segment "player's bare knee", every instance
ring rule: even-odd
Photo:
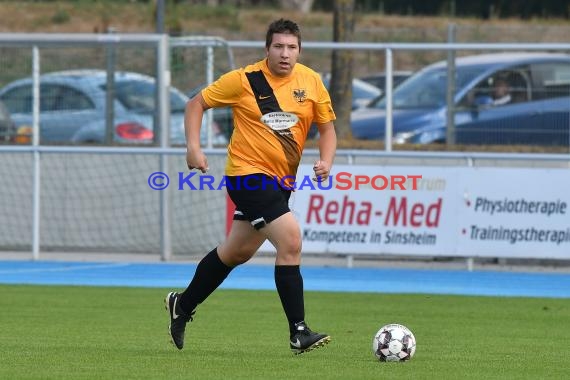
[[[292,252],[295,252],[296,255],[300,255],[301,254],[302,246],[302,242],[301,237],[300,235],[296,235],[290,239],[290,243],[291,247],[290,247]]]
[[[252,250],[250,246],[247,245],[239,247],[234,246],[230,246],[226,244],[223,244],[218,247],[218,253],[222,262],[229,266],[236,266],[244,263],[248,261],[255,253],[256,249]]]
[[[299,255],[301,251],[302,243],[301,236],[298,234],[293,233],[281,238],[278,241],[277,250],[289,255]]]
[[[227,255],[222,258],[221,257],[222,262],[228,266],[233,267],[240,265],[248,261],[251,257],[243,254],[240,254],[236,252],[232,252],[232,253]]]
[[[288,239],[277,246],[277,254],[279,261],[283,261],[291,264],[291,265],[296,263],[300,260],[301,252],[301,239],[296,239],[293,237],[290,239]]]

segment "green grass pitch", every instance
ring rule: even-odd
[[[298,356],[289,352],[287,327],[276,291],[243,291],[219,289],[199,308],[195,319],[187,328],[185,349],[179,352],[169,342],[167,332],[168,319],[162,303],[168,289],[96,287],[22,286],[1,285],[0,290],[0,379],[336,379],[565,379],[570,375],[570,356],[566,350],[570,339],[570,299],[514,298],[305,292],[307,323],[316,330],[329,333],[333,339],[329,346]],[[372,337],[381,325],[393,322],[401,323],[411,328],[417,339],[417,350],[413,360],[405,363],[379,363],[371,352]]]

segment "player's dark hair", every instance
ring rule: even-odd
[[[301,47],[301,34],[299,26],[295,22],[281,18],[271,23],[268,28],[266,36],[266,47],[268,50],[272,42],[273,35],[277,33],[280,34],[292,34],[298,38],[299,51]]]

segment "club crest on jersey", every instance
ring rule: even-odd
[[[306,100],[307,96],[306,91],[305,89],[294,89],[292,93],[294,98],[298,103],[302,103]]]

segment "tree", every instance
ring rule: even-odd
[[[280,0],[279,2],[281,6],[282,9],[299,11],[303,13],[309,13],[312,9],[312,5],[313,7],[314,0]]]
[[[337,49],[332,51],[332,62],[330,91],[331,99],[337,118],[335,125],[338,137],[342,139],[352,139],[352,134],[350,124],[350,115],[352,108],[352,80],[353,76],[352,71],[353,55],[351,50],[339,50]],[[354,33],[354,10],[355,0],[335,0],[334,5],[333,28],[333,42],[352,42]]]

